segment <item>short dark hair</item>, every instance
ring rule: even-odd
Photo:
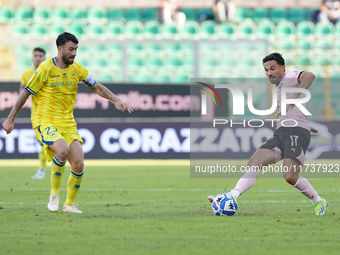
[[[36,51],[43,53],[45,56],[46,54],[46,52],[43,48],[37,47],[33,49],[33,53]]]
[[[56,45],[58,46],[62,46],[69,41],[71,41],[76,44],[80,43],[79,42],[77,38],[72,34],[67,32],[63,32],[65,33],[60,34],[57,39],[56,41]]]
[[[281,54],[276,52],[274,53],[272,53],[268,55],[262,60],[263,64],[269,61],[273,61],[272,60],[276,61],[279,65],[283,66],[285,65],[285,61]]]

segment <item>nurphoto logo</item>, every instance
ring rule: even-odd
[[[281,97],[280,99],[281,105],[278,106],[277,89],[275,86],[272,90],[272,105],[270,109],[264,110],[259,110],[254,108],[253,101],[253,89],[248,87],[247,96],[247,105],[250,112],[256,115],[260,116],[269,115],[276,111],[276,109],[281,109],[280,114],[284,116],[287,112],[287,105],[297,107],[303,114],[308,115],[313,115],[305,108],[304,104],[308,102],[311,98],[311,94],[309,90],[301,88],[289,88],[291,87],[281,89]],[[215,94],[219,101],[222,107],[223,106],[221,98],[216,89],[226,89],[230,91],[232,98],[233,103],[232,108],[232,114],[240,116],[244,115],[244,111],[245,99],[243,92],[239,87],[233,85],[227,84],[215,84],[214,87],[205,83],[197,82],[197,83],[202,85],[206,88],[196,87],[199,89],[207,93],[201,93],[201,115],[207,115],[207,94],[211,97],[214,102],[215,106],[217,106],[217,103],[215,99],[213,94]],[[264,125],[264,121],[260,119],[253,119],[247,121],[249,127],[260,127]],[[213,119],[213,128],[218,124],[225,124],[230,123],[232,128],[233,120],[219,119]],[[290,99],[285,95],[288,93],[300,93],[305,95],[305,98]],[[241,122],[234,122],[234,124],[243,124],[244,128],[246,125],[246,119]],[[296,127],[297,122],[291,119],[282,121],[283,126],[285,122],[294,121]],[[265,121],[271,121],[273,127],[275,119],[266,119]],[[260,122],[260,125],[251,125],[255,122]]]

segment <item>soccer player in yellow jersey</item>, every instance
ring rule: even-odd
[[[20,87],[19,92],[21,92],[27,84],[28,82],[34,74],[36,70],[42,61],[43,62],[45,59],[45,55],[46,53],[44,49],[37,47],[39,48],[34,48],[33,52],[32,61],[34,66],[28,69],[23,73]],[[46,157],[43,148],[43,144],[39,141],[41,145],[41,149],[39,155],[39,160],[40,162],[39,167],[36,173],[32,178],[33,179],[42,179],[45,177]],[[34,118],[34,114],[36,110],[36,97],[32,97],[31,116],[32,120]],[[38,137],[37,135],[37,139],[38,141]]]
[[[32,118],[32,124],[39,138],[43,143],[46,156],[48,161],[52,161],[51,174],[51,191],[48,205],[48,209],[52,212],[57,212],[59,208],[59,202],[60,186],[65,167],[66,160],[68,160],[71,166],[71,172],[68,180],[67,189],[67,198],[63,208],[63,212],[82,213],[74,204],[75,199],[77,195],[82,181],[84,164],[82,146],[83,142],[77,130],[77,126],[73,116],[73,108],[77,92],[78,83],[80,80],[99,95],[115,103],[117,107],[124,111],[132,112],[133,110],[124,102],[104,86],[93,79],[85,68],[75,61],[78,45],[78,41],[76,37],[68,32],[59,35],[56,41],[58,51],[58,55],[41,63],[33,76],[20,94],[7,119],[2,126],[8,135],[13,129],[15,118],[29,96],[36,97],[37,107],[34,118]]]

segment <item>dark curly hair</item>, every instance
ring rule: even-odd
[[[285,65],[285,61],[281,54],[276,52],[274,53],[272,53],[268,55],[262,60],[263,64],[269,61],[275,60],[279,65],[283,66]]]

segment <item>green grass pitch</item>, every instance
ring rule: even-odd
[[[213,215],[211,207],[206,198],[210,194],[215,195],[233,187],[238,179],[191,179],[189,171],[189,161],[158,161],[142,160],[108,161],[86,161],[84,179],[76,201],[83,214],[67,214],[62,212],[62,205],[66,196],[66,184],[70,168],[66,167],[61,188],[61,205],[58,213],[50,213],[46,206],[48,201],[50,185],[49,177],[43,180],[31,180],[30,177],[35,173],[37,161],[0,161],[0,254],[6,255],[13,254],[144,254],[274,254],[339,254],[340,247],[339,236],[340,226],[339,179],[309,179],[319,194],[327,199],[329,203],[327,215],[316,217],[310,202],[282,179],[260,178],[254,187],[240,197],[237,215],[230,217],[218,217]]]

